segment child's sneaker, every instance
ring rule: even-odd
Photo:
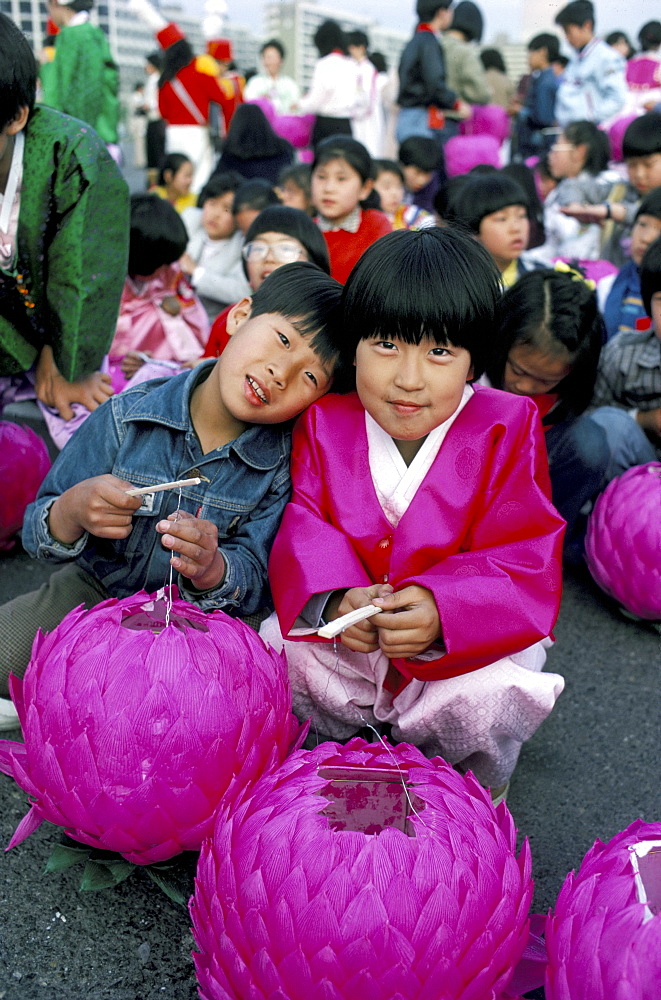
[[[6,698],[0,698],[0,731],[20,728],[20,724],[17,712],[12,701]]]

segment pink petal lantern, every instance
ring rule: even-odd
[[[166,603],[143,592],[125,599],[105,601],[88,612],[76,608],[47,636],[38,633],[24,680],[9,679],[26,743],[0,742],[0,769],[12,776],[31,798],[33,807],[18,827],[9,846],[19,843],[45,819],[64,827],[69,836],[91,846],[118,852],[137,865],[161,861],[187,850],[197,850],[212,831],[214,814],[221,800],[283,761],[300,728],[292,714],[286,663],[247,626],[219,611],[207,613],[175,596],[169,614]]]
[[[0,421],[0,474],[2,485],[0,492],[0,551],[10,551],[16,544],[15,537],[22,525],[26,507],[34,500],[51,463],[46,442],[29,428],[7,421]]]
[[[516,856],[516,830],[504,804],[495,811],[488,794],[471,775],[462,777],[440,758],[429,761],[415,747],[370,745],[356,737],[343,747],[331,742],[292,755],[279,770],[263,776],[233,808],[220,808],[212,840],[204,845],[199,863],[191,912],[198,951],[194,956],[202,1000],[439,1000],[483,1000],[501,995],[526,944],[532,887],[528,844]]]
[[[482,134],[480,135],[460,135],[451,137],[444,147],[446,170],[449,178],[470,172],[476,165],[489,164],[497,168],[502,167],[499,141],[491,135]]]
[[[586,558],[591,574],[599,586],[623,605],[629,611],[643,619],[661,620],[661,463],[653,462],[632,468],[610,483],[597,502],[589,520],[586,541]]]
[[[546,988],[546,1000],[658,1000],[661,993],[661,823],[647,824],[639,819],[605,845],[598,839],[585,857],[577,874],[570,873],[561,889],[554,911],[547,919],[546,938],[548,957]]]
[[[279,135],[287,140],[297,149],[303,149],[309,146],[311,141],[312,131],[315,120],[315,115],[281,115],[276,117],[272,123],[274,131]]]

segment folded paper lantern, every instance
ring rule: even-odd
[[[643,619],[661,620],[661,463],[654,462],[632,468],[610,483],[598,500],[589,520],[586,541],[586,558],[592,576],[602,589],[622,604],[624,608]]]
[[[597,841],[586,855],[577,874],[570,873],[562,887],[554,910],[547,919],[546,936],[548,955],[546,1000],[657,1000],[661,994],[661,823],[647,824],[639,820],[605,844]]]
[[[0,551],[12,549],[16,543],[15,537],[22,525],[26,507],[34,500],[41,484],[51,464],[46,443],[33,431],[27,427],[6,421],[0,421],[0,476],[3,484],[0,493]]]
[[[187,850],[196,850],[211,833],[213,816],[222,798],[282,762],[300,729],[290,710],[291,700],[284,657],[273,652],[249,627],[217,610],[208,614],[175,596],[166,626],[167,605],[143,593],[121,600],[108,600],[87,612],[76,608],[47,637],[38,633],[24,681],[9,680],[26,743],[0,742],[0,769],[11,775],[32,799],[32,808],[16,830],[9,847],[16,845],[45,819],[63,827],[73,840],[117,852],[138,865],[161,861]]]
[[[490,164],[498,169],[502,166],[499,141],[491,135],[481,134],[479,135],[459,135],[451,137],[445,145],[446,170],[449,177],[452,177],[468,173],[476,166],[484,164]]]
[[[246,790],[239,805],[219,811],[212,841],[202,847],[191,910],[198,953],[193,953],[203,1000],[261,1000],[275,997],[292,1000],[486,1000],[504,990],[526,944],[532,885],[527,842],[516,857],[516,831],[505,805],[494,809],[489,795],[472,776],[462,777],[441,759],[427,760],[415,747],[369,745],[357,737],[343,747],[330,742],[292,755],[281,767]]]

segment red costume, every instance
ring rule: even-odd
[[[332,229],[323,232],[329,251],[331,271],[331,276],[343,284],[346,282],[353,267],[366,249],[380,237],[392,231],[392,226],[386,215],[380,211],[374,209],[362,210],[360,224],[358,230],[354,233],[341,229]]]

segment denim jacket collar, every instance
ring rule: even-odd
[[[156,422],[185,433],[191,429],[190,402],[192,393],[198,384],[208,377],[217,359],[211,359],[196,367],[189,373],[163,379],[160,386],[145,394],[138,385],[133,392],[136,398],[123,414],[123,421],[141,421]],[[216,450],[233,449],[244,462],[254,468],[266,470],[275,468],[287,453],[285,428],[289,425],[277,425],[255,424],[243,432],[238,438]]]

